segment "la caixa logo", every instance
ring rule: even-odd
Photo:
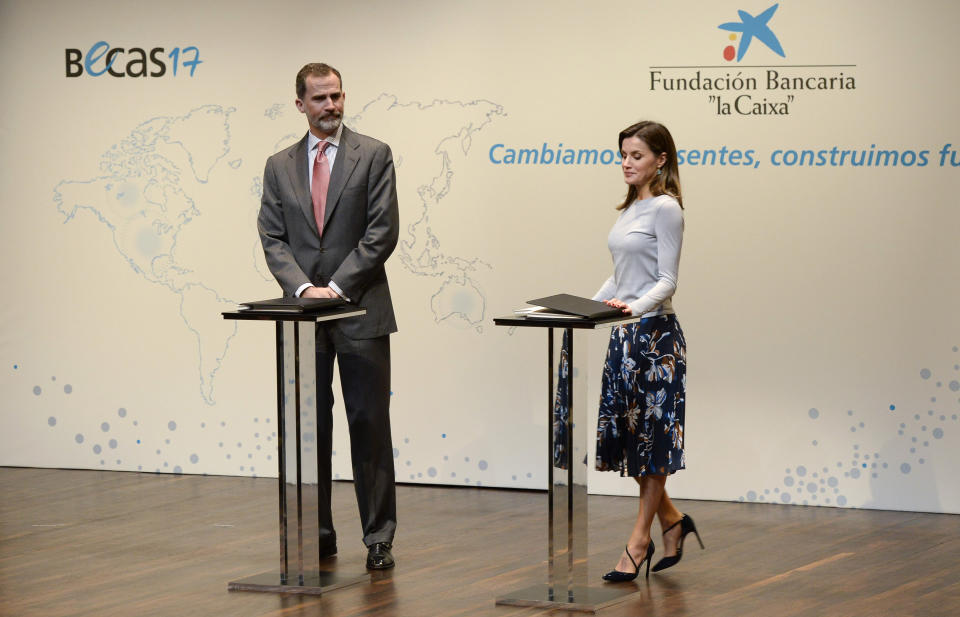
[[[784,28],[786,43],[798,46],[795,35],[791,41],[789,17],[779,15],[780,2],[759,9],[767,4],[762,0],[749,0],[754,6],[736,9],[720,7],[715,9],[719,22],[716,28],[725,33],[722,54],[724,64],[711,63],[693,64],[668,62],[649,68],[649,91],[669,94],[688,93],[701,95],[714,115],[733,117],[739,116],[762,117],[791,115],[801,98],[853,96],[857,88],[856,64],[823,61],[807,64],[796,62],[797,53],[791,51],[792,64],[786,64],[787,53],[775,28],[779,31],[783,17],[788,18]],[[812,10],[804,4],[791,4],[791,12]],[[819,50],[807,46],[805,53],[816,53],[820,59]],[[729,20],[732,11],[739,17],[738,21]],[[705,36],[715,37],[717,30],[713,30]],[[750,58],[750,64],[740,62]],[[745,0],[736,0],[738,6]]]
[[[102,39],[85,51],[79,48],[65,48],[65,77],[70,78],[78,78],[82,76],[98,77],[108,75],[115,78],[134,77],[147,77],[154,78],[183,75],[194,77],[198,67],[202,62],[199,48],[195,46],[173,47],[168,52],[166,47],[153,47],[148,51],[143,47],[114,47]]]
[[[752,41],[755,38],[765,44],[768,48],[781,57],[785,57],[785,53],[779,40],[768,24],[780,4],[775,4],[755,16],[746,11],[741,9],[737,11],[740,18],[740,22],[727,22],[720,24],[717,28],[731,32],[729,37],[732,42],[738,38],[736,33],[740,33],[740,40],[737,50],[731,45],[726,46],[723,51],[724,60],[731,61],[736,58],[737,63],[741,61],[749,48]]]

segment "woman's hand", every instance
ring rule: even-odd
[[[612,299],[604,300],[604,303],[611,307],[621,309],[623,313],[628,315],[632,314],[632,311],[628,305],[624,302],[618,299],[614,298]]]

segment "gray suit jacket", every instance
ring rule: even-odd
[[[397,328],[384,265],[397,244],[399,232],[399,218],[394,165],[390,148],[385,144],[344,127],[330,180],[325,208],[324,231],[321,240],[314,217],[309,184],[306,135],[296,144],[268,158],[263,177],[263,191],[258,227],[268,266],[287,296],[293,296],[299,287],[308,282],[318,286],[327,286],[332,279],[353,303],[367,309],[367,315],[332,322],[347,336],[356,339],[372,338],[395,332]]]

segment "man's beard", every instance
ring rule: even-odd
[[[333,133],[338,129],[341,123],[341,116],[338,114],[333,114],[316,119],[316,126],[325,133]]]

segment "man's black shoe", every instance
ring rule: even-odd
[[[334,556],[337,554],[337,549],[336,544],[325,547],[319,548],[319,558],[322,559]]]
[[[373,570],[381,570],[393,568],[395,566],[395,562],[391,552],[392,544],[385,542],[378,542],[368,547],[368,554],[366,562],[366,568]]]

